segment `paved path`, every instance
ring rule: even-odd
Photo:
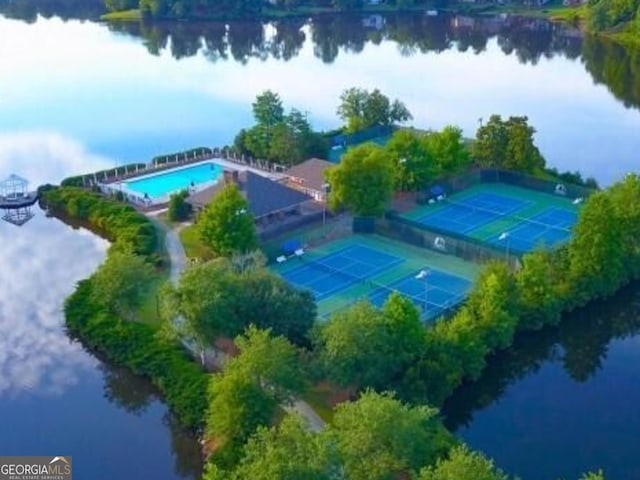
[[[184,248],[179,236],[179,232],[185,225],[181,225],[176,228],[166,231],[166,239],[165,244],[167,252],[170,258],[170,281],[175,284],[177,284],[181,274],[186,267],[187,259]]]
[[[158,226],[159,230],[165,232],[165,246],[170,259],[170,279],[172,283],[177,284],[181,274],[187,266],[187,257],[183,246],[179,237],[179,231],[187,225],[182,224],[173,229],[168,229],[164,223],[152,217],[152,221]],[[295,399],[291,405],[283,405],[283,408],[290,413],[296,413],[304,418],[311,430],[317,432],[322,430],[325,424],[323,420],[309,404],[300,399]],[[221,361],[225,360],[225,354],[209,347],[204,354],[206,368],[211,371],[215,366],[219,367]],[[196,358],[200,356],[195,347],[194,343],[188,340],[184,340],[183,343],[191,352]]]

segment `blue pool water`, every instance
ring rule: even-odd
[[[216,180],[222,175],[223,171],[221,166],[212,162],[200,164],[168,171],[152,176],[129,181],[123,183],[130,190],[144,196],[145,194],[152,199],[166,196],[171,193]]]

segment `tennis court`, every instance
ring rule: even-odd
[[[411,299],[414,303],[423,313],[423,317],[434,318],[443,314],[449,309],[460,303],[465,299],[472,284],[469,280],[435,269],[424,269],[413,273],[387,286],[380,286],[368,296],[372,303],[378,307],[382,306],[393,292],[398,292]],[[422,271],[427,273],[420,279]]]
[[[528,252],[539,246],[552,247],[567,241],[571,236],[571,229],[578,219],[578,207],[569,199],[505,184],[492,184],[477,185],[465,191],[429,205],[419,207],[405,216],[430,228],[466,236],[521,253]]]
[[[344,309],[359,300],[367,299],[380,307],[392,292],[396,291],[410,298],[420,309],[424,321],[432,320],[455,307],[464,300],[469,289],[479,270],[478,265],[457,258],[418,248],[375,235],[359,235],[355,234],[312,249],[299,256],[294,256],[281,264],[273,265],[272,269],[293,285],[311,291],[317,300],[319,318],[327,319],[331,314]],[[415,278],[421,270],[428,271],[426,278]],[[427,300],[425,309],[425,290]]]
[[[302,264],[298,267],[282,274],[283,278],[293,284],[311,291],[317,300],[321,300],[330,296],[337,292],[346,288],[356,282],[363,281],[380,273],[401,262],[402,259],[362,245],[351,245],[333,253],[324,256],[316,260],[301,258]]]

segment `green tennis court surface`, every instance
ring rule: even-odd
[[[302,256],[289,258],[284,264],[274,265],[273,269],[294,286],[312,291],[316,299],[320,318],[325,318],[361,299],[367,299],[377,306],[382,306],[392,292],[399,292],[412,300],[420,310],[423,320],[432,320],[460,304],[465,298],[479,269],[477,265],[460,259],[413,247],[375,235],[354,235],[332,242],[306,252]],[[417,278],[422,270],[426,272],[421,278]]]
[[[455,194],[433,204],[419,207],[403,216],[426,226],[463,235],[522,253],[528,252],[537,247],[552,247],[565,242],[571,237],[571,229],[577,220],[579,207],[569,199],[562,197],[504,184],[489,183],[474,186],[463,192]]]

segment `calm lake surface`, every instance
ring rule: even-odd
[[[447,425],[473,447],[483,450],[507,471],[527,480],[576,479],[586,470],[602,468],[609,479],[640,479],[640,462],[637,439],[640,429],[640,285],[636,284],[626,289],[613,299],[567,315],[560,326],[521,336],[512,348],[493,357],[482,377],[476,382],[462,386],[449,400],[443,411]]]
[[[170,479],[195,479],[201,470],[198,441],[179,428],[149,382],[97,359],[68,337],[64,329],[63,301],[73,291],[76,282],[92,273],[104,258],[108,243],[85,230],[75,230],[56,219],[46,217],[35,205],[35,218],[20,228],[0,221],[0,342],[0,455],[73,455],[74,472],[78,478],[101,480],[145,478]]]
[[[57,18],[55,8],[42,18],[36,9],[19,10],[20,1],[0,6],[0,178],[16,172],[36,183],[59,182],[63,177],[196,146],[220,146],[232,143],[236,131],[251,124],[251,101],[266,88],[279,92],[287,105],[308,113],[315,128],[330,129],[339,125],[335,112],[341,91],[352,86],[376,88],[407,103],[419,128],[437,128],[456,123],[471,137],[480,123],[492,114],[527,115],[537,130],[536,139],[550,166],[584,172],[606,185],[639,168],[640,132],[640,54],[548,23],[523,19],[408,16],[349,16],[283,21],[267,25],[255,22],[107,26],[93,21]],[[177,428],[150,384],[97,360],[64,334],[61,305],[78,280],[88,276],[103,259],[107,244],[91,234],[40,215],[21,228],[0,222],[0,422],[0,454],[73,454],[79,478],[193,478],[199,470],[197,443]],[[628,292],[606,304],[572,316],[562,327],[526,337],[511,351],[495,359],[481,381],[460,389],[445,411],[449,425],[473,446],[493,456],[501,466],[527,480],[572,478],[587,468],[602,467],[616,479],[640,478],[636,439],[640,436],[640,415],[633,409],[640,399],[640,338],[637,334],[638,297]],[[96,14],[95,2],[86,2],[88,18]]]

